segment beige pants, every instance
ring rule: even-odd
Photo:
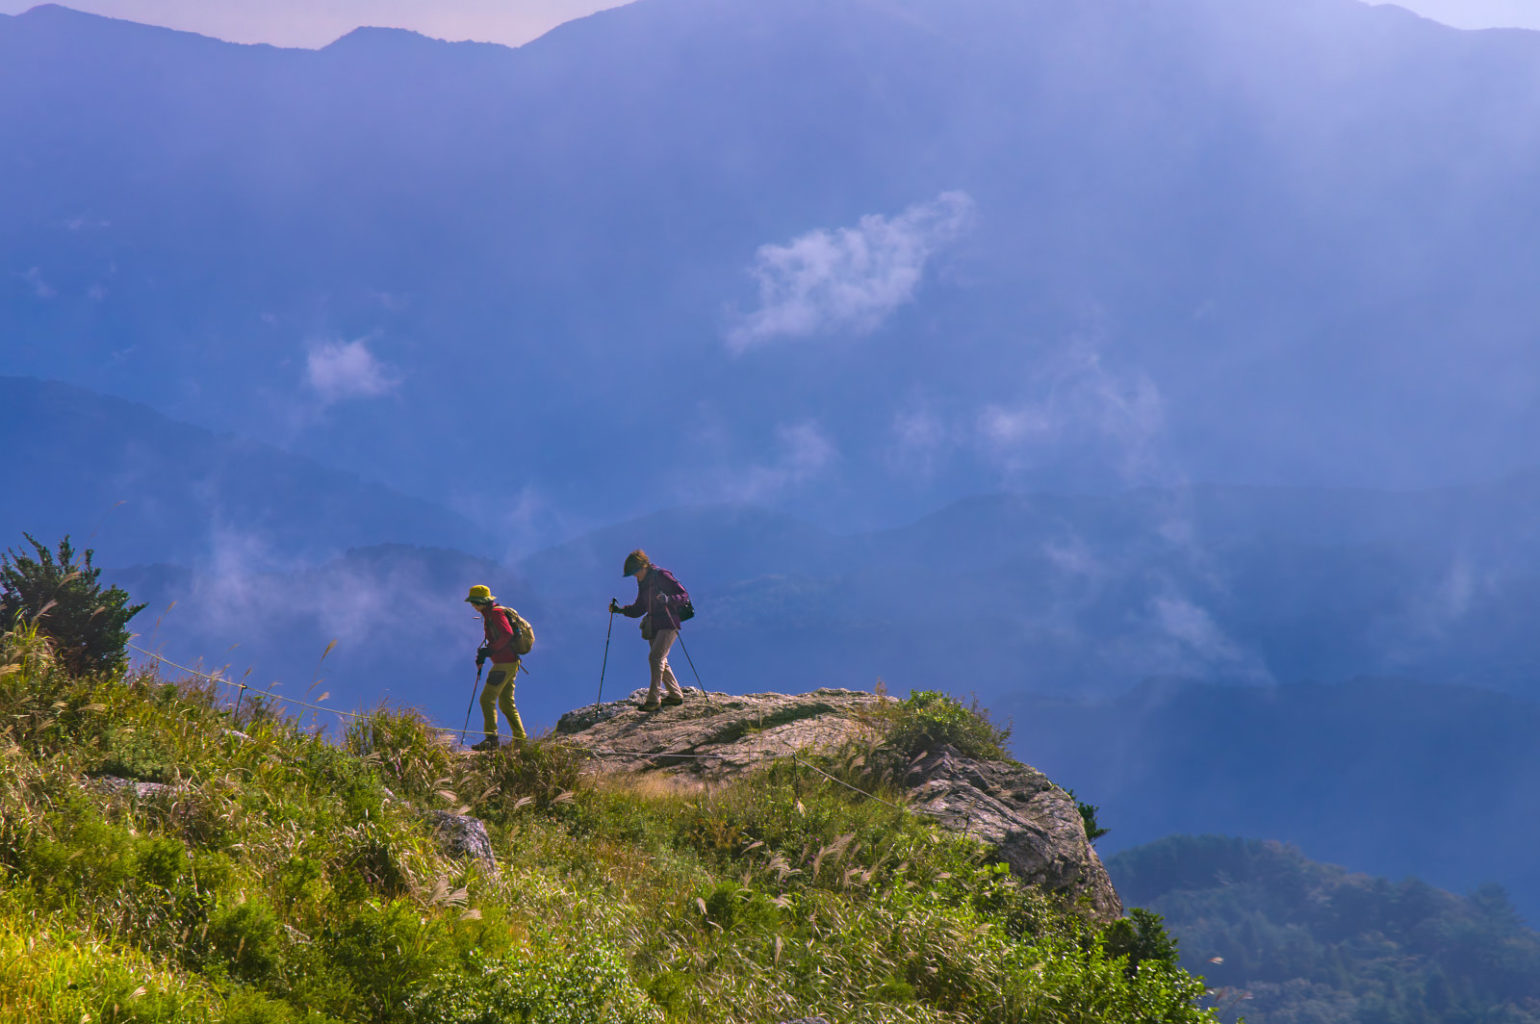
[[[669,696],[682,698],[683,694],[668,662],[668,654],[678,635],[678,630],[659,630],[650,641],[649,663],[650,667],[650,685],[648,695],[646,699],[648,703],[656,703],[659,699],[660,683]]]
[[[514,702],[514,684],[518,666],[516,662],[494,665],[481,692],[480,703],[484,717],[484,730],[487,738],[495,738],[498,733],[497,710],[501,708],[514,738],[523,739],[526,734]]]

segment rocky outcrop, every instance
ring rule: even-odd
[[[645,713],[637,707],[647,691],[638,689],[629,699],[578,709],[562,717],[555,728],[560,737],[595,754],[595,770],[610,772],[662,771],[707,780],[739,775],[778,757],[836,749],[848,741],[880,736],[879,715],[894,698],[860,691],[821,688],[801,695],[704,693],[691,688],[683,705]],[[1088,840],[1075,800],[1036,769],[1009,761],[982,761],[964,757],[948,746],[927,753],[908,768],[909,808],[995,847],[1000,858],[1022,879],[1073,898],[1090,917],[1106,921],[1121,916],[1121,903],[1100,860]]]
[[[460,859],[471,859],[480,863],[487,874],[495,876],[498,872],[490,838],[482,821],[474,817],[433,809],[427,816],[433,828],[440,847],[446,855]]]
[[[1122,904],[1102,863],[1087,838],[1083,820],[1073,798],[1036,769],[1015,762],[983,761],[962,757],[954,749],[944,746],[927,754],[911,766],[906,778],[914,809],[931,814],[948,826],[990,844],[1018,877],[1053,891],[1072,894],[1085,902],[1090,917],[1110,921],[1122,915]]]
[[[607,771],[677,770],[705,777],[736,775],[766,761],[805,750],[830,750],[854,738],[873,734],[872,713],[891,698],[860,691],[824,688],[798,695],[770,693],[743,695],[704,692],[687,687],[685,704],[648,713],[637,709],[647,690],[636,690],[629,699],[580,708],[565,715],[558,721],[555,732],[596,754],[596,763]]]

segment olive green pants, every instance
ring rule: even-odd
[[[514,738],[523,739],[526,735],[521,719],[514,703],[514,685],[519,663],[515,662],[494,665],[481,692],[480,703],[484,717],[484,731],[488,739],[498,736],[497,710],[501,708]]]

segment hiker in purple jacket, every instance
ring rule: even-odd
[[[680,626],[679,610],[689,603],[688,593],[669,571],[654,566],[643,550],[637,549],[625,557],[623,576],[636,576],[638,587],[637,599],[631,605],[621,606],[612,598],[609,609],[632,618],[642,618],[641,629],[643,638],[649,641],[650,688],[645,702],[639,706],[642,711],[656,711],[663,705],[675,706],[683,703],[683,693],[668,662],[668,654],[677,637]],[[667,693],[660,702],[660,683]]]

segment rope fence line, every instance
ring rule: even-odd
[[[319,711],[359,719],[368,719],[371,715],[330,708],[283,695],[246,683],[224,678],[216,674],[206,673],[174,662],[160,654],[148,650],[130,642],[126,645],[142,654],[168,666],[202,679],[219,684],[235,687],[239,689],[236,708],[247,690],[279,701],[297,705]],[[437,727],[436,723],[429,723]]]
[[[276,692],[208,673],[179,664],[158,653],[128,641],[126,646],[167,666],[214,683],[239,688],[235,707],[237,711],[246,690],[272,699],[323,712],[360,720],[371,719],[373,715],[328,707],[280,694]],[[483,730],[466,728],[457,731],[435,721],[418,711],[419,716],[433,729],[446,734],[458,736],[462,741],[469,733],[479,733]],[[520,674],[529,674],[520,661]]]

